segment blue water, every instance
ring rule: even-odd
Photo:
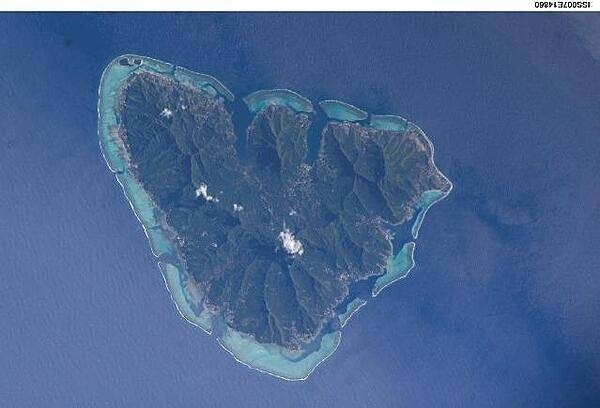
[[[170,15],[4,15],[0,15],[0,246],[3,250],[0,324],[0,405],[10,407],[120,406],[135,407],[270,407],[593,406],[600,404],[600,258],[596,247],[600,236],[600,114],[600,66],[566,15],[437,14],[371,15]],[[96,135],[97,87],[103,67],[115,56],[128,52],[148,55],[213,75],[238,96],[259,89],[290,88],[315,101],[329,97],[358,103],[369,112],[396,113],[419,125],[435,145],[437,166],[455,183],[451,195],[429,211],[419,233],[414,268],[407,277],[388,287],[353,317],[336,352],[304,382],[290,383],[250,370],[233,360],[214,341],[181,318],[173,306],[141,228],[100,155]]]

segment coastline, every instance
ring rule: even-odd
[[[276,377],[288,381],[305,381],[315,369],[336,351],[341,341],[341,331],[327,333],[321,336],[320,346],[318,350],[296,360],[286,357],[279,346],[271,344],[261,344],[256,342],[247,335],[234,330],[228,329],[224,336],[217,339],[220,346],[225,350],[238,362],[250,368]],[[260,344],[260,347],[246,347],[250,343]]]
[[[120,186],[150,244],[152,254],[156,257],[165,285],[178,312],[186,321],[200,328],[209,335],[214,335],[221,346],[239,362],[251,368],[288,381],[305,380],[324,361],[335,352],[341,340],[341,332],[337,330],[319,335],[320,345],[316,351],[306,352],[293,356],[280,345],[259,343],[250,336],[236,331],[226,326],[222,317],[202,309],[202,297],[197,290],[190,292],[188,282],[193,281],[182,265],[172,241],[176,234],[164,221],[164,216],[129,168],[129,162],[116,117],[121,87],[130,75],[139,70],[172,77],[176,81],[207,91],[213,96],[232,102],[234,95],[216,78],[144,56],[126,54],[113,59],[103,72],[98,93],[98,132],[100,148],[104,159]],[[301,113],[314,113],[311,101],[296,92],[286,89],[255,91],[243,99],[251,112],[256,113],[270,104],[281,104]],[[386,283],[377,290],[373,286],[373,297],[390,284],[406,276],[414,264],[413,258],[414,242],[410,242],[388,260],[387,272],[375,282],[386,276]],[[341,101],[331,100],[319,102],[322,109],[322,103],[336,103],[336,109],[344,109],[345,115],[332,114],[346,121],[361,121],[368,118],[368,113],[354,106]],[[355,298],[347,307],[346,312],[337,317],[342,328],[368,301]],[[446,197],[452,189],[452,184],[437,168],[433,162],[434,167],[449,183],[449,190],[436,200],[419,208],[416,222],[420,226],[428,209],[434,204]],[[408,270],[398,269],[393,262],[401,255],[406,257],[408,253],[403,253],[408,244],[410,248],[409,255],[412,264]],[[433,144],[418,127],[413,125],[425,138],[430,145],[433,160]],[[123,60],[133,61],[132,65],[122,65]],[[337,120],[326,112],[330,119]],[[398,277],[399,271],[405,273]]]
[[[388,260],[385,274],[378,277],[375,282],[372,289],[372,297],[378,296],[381,291],[390,285],[401,279],[405,278],[415,265],[414,256],[415,242],[407,242],[393,258]]]
[[[100,148],[104,159],[120,186],[129,205],[141,226],[150,244],[152,254],[158,259],[158,264],[166,288],[180,316],[209,335],[216,335],[218,343],[240,362],[249,367],[285,380],[293,381],[306,379],[316,367],[333,353],[339,344],[340,336],[339,332],[328,333],[321,335],[321,347],[316,351],[292,360],[285,356],[283,347],[275,345],[264,345],[255,341],[248,336],[230,329],[219,333],[214,330],[215,326],[223,323],[222,318],[201,310],[199,314],[192,308],[193,304],[201,304],[202,299],[194,299],[194,295],[188,291],[184,282],[189,279],[181,264],[163,261],[163,257],[176,257],[175,250],[169,240],[174,236],[159,220],[164,219],[142,186],[129,169],[122,140],[118,140],[118,125],[115,112],[119,102],[118,95],[120,88],[129,75],[138,70],[145,70],[144,65],[151,67],[148,71],[165,75],[174,75],[178,68],[164,62],[141,56],[126,54],[112,60],[103,72],[98,93],[98,132]],[[266,365],[259,360],[252,364],[253,359],[252,353],[260,352],[264,354],[264,350],[269,350],[271,365]],[[125,58],[142,61],[139,65],[126,66],[119,64]],[[243,348],[235,341],[240,338],[244,338]]]
[[[339,100],[334,99],[332,100],[323,100],[318,103],[319,107],[322,109],[329,119],[344,122],[359,122],[367,119],[369,114],[365,111],[353,105]]]
[[[368,303],[366,300],[359,298],[354,298],[346,307],[346,311],[338,316],[338,319],[342,328],[346,326],[346,325],[355,314],[364,306]]]
[[[379,115],[371,114],[370,117],[369,125],[374,128],[384,130],[401,131],[405,131],[409,122],[404,118],[400,116],[396,115]]]
[[[244,97],[243,100],[251,113],[256,114],[272,104],[285,106],[293,110],[298,113],[313,113],[314,109],[312,102],[303,96],[296,92],[288,89],[272,89],[268,90],[258,90]]]

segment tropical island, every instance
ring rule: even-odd
[[[396,115],[372,115],[340,100],[324,100],[315,107],[306,97],[286,89],[260,90],[242,99],[244,106],[238,106],[234,94],[216,78],[146,57],[128,54],[112,60],[103,74],[99,91],[99,136],[102,153],[145,232],[176,307],[184,318],[213,336],[235,359],[251,367],[288,380],[303,380],[338,347],[342,328],[354,314],[388,285],[406,276],[414,265],[413,254],[418,230],[428,209],[449,194],[453,184],[434,166],[432,145],[420,128]],[[245,134],[236,131],[234,110],[246,108],[253,118],[244,126]],[[308,160],[312,132],[319,137],[316,158]],[[328,119],[322,129],[310,128],[318,114]]]

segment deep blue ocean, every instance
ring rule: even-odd
[[[600,403],[600,93],[599,16],[547,14],[236,14],[24,14],[0,15],[0,245],[2,255],[0,293],[0,407],[599,407]],[[387,288],[348,323],[338,350],[304,382],[290,383],[251,370],[234,361],[213,340],[182,319],[174,308],[141,228],[101,156],[97,139],[97,90],[102,70],[111,59],[126,52],[146,55],[216,76],[239,97],[261,88],[291,88],[314,100],[329,98],[345,100],[373,113],[397,113],[420,125],[434,143],[436,164],[455,184],[450,196],[430,210],[420,231],[415,253],[416,267],[407,278]]]

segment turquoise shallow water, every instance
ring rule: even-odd
[[[127,77],[137,71],[147,71],[167,76],[187,85],[200,88],[214,97],[232,101],[235,97],[224,85],[215,78],[149,58],[130,55],[114,59],[103,74],[99,94],[99,131],[100,145],[107,164],[114,173],[132,209],[144,229],[154,255],[160,259],[158,263],[166,286],[177,309],[184,319],[208,333],[215,335],[220,345],[238,361],[250,367],[287,380],[301,380],[307,378],[315,368],[335,351],[340,342],[341,334],[339,330],[324,334],[306,349],[292,352],[277,345],[257,343],[251,336],[235,331],[226,325],[222,316],[213,314],[203,309],[202,295],[191,278],[180,264],[174,242],[174,234],[163,221],[164,216],[129,169],[127,153],[121,140],[116,115],[119,90]],[[298,112],[309,113],[314,112],[312,103],[298,93],[285,89],[256,91],[243,99],[251,113],[255,113],[272,104],[287,106]],[[386,286],[406,276],[414,264],[413,257],[414,243],[410,242],[389,260],[386,273],[375,281],[371,295],[376,296]],[[368,118],[367,113],[353,106],[340,101],[324,101],[319,103],[330,119],[345,121],[359,121]],[[427,191],[420,200],[417,208],[419,212],[412,230],[417,231],[428,208],[443,197]],[[344,327],[351,317],[366,304],[366,300],[356,298],[348,304],[345,311],[338,316],[339,326]],[[375,117],[374,127],[384,126],[389,130],[403,121],[394,116]],[[133,66],[120,64],[125,57]]]
[[[251,113],[257,113],[271,104],[286,106],[297,112],[310,113],[314,111],[313,105],[308,99],[293,91],[286,89],[275,89],[271,90],[260,90],[252,93],[244,98],[244,101]]]
[[[181,315],[189,322],[199,327],[209,334],[212,332],[212,316],[204,311],[198,311],[198,308],[193,306],[201,303],[201,297],[195,296],[193,292],[187,289],[189,280],[184,280],[185,276],[181,269],[172,264],[163,262],[159,262],[159,267],[163,275],[165,282],[173,301]]]
[[[430,190],[422,193],[422,195],[419,200],[416,207],[417,215],[413,224],[411,231],[414,240],[417,238],[421,226],[427,212],[434,204],[440,201],[446,197],[449,192],[444,192],[437,190]]]
[[[235,99],[234,94],[217,79],[209,75],[194,72],[190,70],[180,67],[176,67],[174,75],[177,80],[188,85],[206,90],[213,96],[221,95],[231,102]]]
[[[356,122],[364,120],[368,118],[368,113],[362,110],[357,107],[339,100],[324,100],[319,102],[319,105],[330,119],[340,121]]]
[[[259,344],[251,337],[227,327],[225,334],[219,337],[219,343],[240,362],[250,367],[287,380],[302,380],[307,378],[318,365],[336,351],[341,339],[341,331],[336,331],[323,335],[319,346],[317,350],[309,353],[293,354],[278,346],[270,344]]]
[[[341,327],[344,327],[353,315],[360,310],[363,306],[367,304],[367,301],[360,298],[356,298],[351,301],[346,307],[345,312],[341,313],[338,317]]]
[[[385,274],[377,278],[372,289],[372,296],[375,297],[386,287],[394,282],[407,276],[411,269],[415,266],[414,257],[415,242],[410,242],[403,245],[402,250],[390,259],[389,259]]]
[[[370,120],[370,126],[377,129],[398,131],[402,131],[406,130],[408,125],[408,121],[400,116],[394,115],[371,115]]]

